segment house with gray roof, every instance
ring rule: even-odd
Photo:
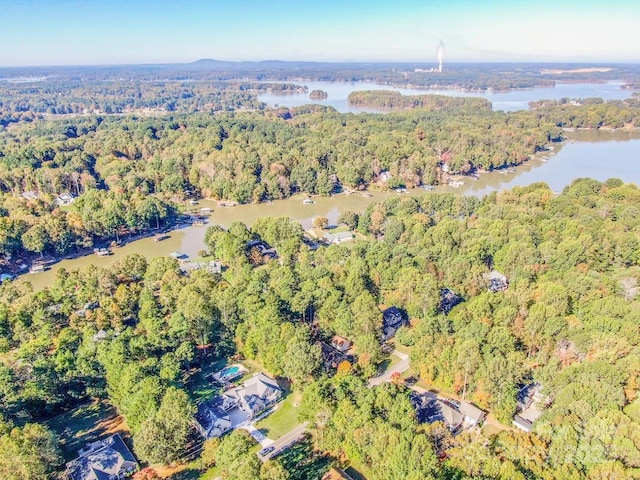
[[[222,394],[231,400],[235,400],[238,407],[252,418],[258,415],[277,403],[282,397],[282,392],[276,381],[272,379],[260,371],[241,385]]]
[[[419,423],[433,423],[438,421],[442,422],[448,427],[451,432],[456,432],[463,423],[464,417],[453,405],[439,398],[435,395],[429,392],[422,393],[412,392],[410,399],[416,412],[416,417]]]
[[[220,437],[232,429],[232,423],[228,412],[224,410],[224,400],[220,395],[211,400],[198,404],[197,411],[195,415],[195,426],[199,433],[206,439]]]
[[[353,240],[354,235],[350,230],[345,232],[340,232],[332,233],[326,232],[323,237],[324,242],[328,244],[338,244]]]
[[[463,415],[465,422],[473,426],[477,425],[485,418],[486,414],[485,412],[474,405],[470,403],[465,401],[461,401],[458,408],[459,412]]]
[[[71,480],[121,480],[130,476],[138,470],[139,466],[137,461],[125,444],[118,433],[103,440],[91,443],[78,452],[80,457],[66,464],[66,476]]]

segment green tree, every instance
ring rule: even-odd
[[[21,428],[17,427],[10,429],[0,436],[0,475],[3,479],[12,480],[45,480],[50,478],[54,471],[61,463],[61,458],[57,447],[59,440],[55,434],[40,424],[30,423]]]
[[[193,417],[196,409],[190,401],[187,393],[174,387],[170,387],[166,392],[156,414],[145,421],[134,438],[136,450],[142,458],[152,463],[171,463],[181,458],[185,452],[188,437],[192,427]]]

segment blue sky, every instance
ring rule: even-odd
[[[434,62],[439,40],[445,42],[445,61],[531,61],[640,62],[640,0],[521,1],[485,0],[470,1],[390,0],[314,0],[208,0],[0,0],[0,14],[3,42],[0,52],[0,66],[61,65],[189,62],[202,58],[229,60],[390,61]]]

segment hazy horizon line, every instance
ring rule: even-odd
[[[108,67],[189,65],[207,61],[236,64],[254,64],[274,62],[285,63],[332,64],[338,65],[361,64],[406,64],[437,65],[438,61],[420,60],[288,60],[275,58],[258,60],[230,60],[215,58],[199,58],[191,61],[171,61],[127,63],[87,63],[12,65],[0,65],[0,69],[41,68]],[[640,65],[640,60],[535,60],[523,60],[453,59],[444,62],[444,65],[477,64],[564,64],[587,65]]]

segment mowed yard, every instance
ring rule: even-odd
[[[288,393],[285,399],[277,405],[277,409],[272,414],[256,423],[255,427],[270,439],[275,440],[287,433],[301,423],[298,419],[298,414],[301,398],[301,393],[294,391]]]

